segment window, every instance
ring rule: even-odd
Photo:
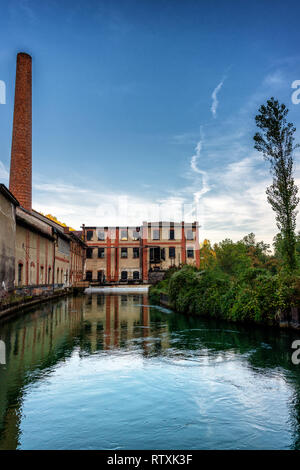
[[[103,281],[103,270],[99,270],[97,273],[97,280],[101,282]]]
[[[139,240],[141,238],[140,231],[140,227],[136,227],[135,231],[134,229],[133,232],[133,240]]]
[[[169,247],[169,258],[175,258],[175,247]]]
[[[22,285],[22,277],[23,265],[24,264],[20,263],[18,265],[18,284],[19,286]]]
[[[153,232],[153,240],[159,240],[160,238],[160,230],[158,229],[154,229]]]
[[[194,240],[194,235],[192,230],[187,230],[187,237],[186,235],[187,240]]]
[[[127,279],[127,271],[122,271],[121,274],[121,279],[122,281],[126,281]]]
[[[49,267],[48,270],[48,283],[49,285],[52,281],[51,280],[51,267]]]
[[[169,239],[171,240],[175,240],[175,233],[174,229],[170,229],[169,234]]]
[[[87,248],[86,253],[86,258],[91,259],[93,254],[93,249],[91,248]]]
[[[33,262],[31,262],[30,267],[30,284],[34,284],[35,283],[34,280],[35,279],[34,274],[35,266]]]
[[[190,258],[194,258],[194,250],[193,248],[189,248],[188,250],[187,248],[187,257]]]
[[[98,230],[97,232],[97,236],[99,241],[104,241],[105,239],[105,232],[101,230]]]
[[[121,258],[127,258],[128,256],[128,252],[127,248],[123,247],[121,249]]]
[[[92,279],[92,271],[86,271],[86,280],[91,281]]]
[[[98,248],[98,258],[104,258],[105,252],[104,248]]]
[[[133,258],[139,258],[139,248],[135,248],[134,246],[133,251]]]
[[[87,241],[88,241],[92,240],[93,236],[93,231],[88,230],[87,233]]]
[[[133,279],[135,280],[139,280],[139,271],[134,271],[133,274]]]
[[[128,238],[128,233],[127,229],[122,229],[121,232],[121,240],[122,240],[126,241]]]

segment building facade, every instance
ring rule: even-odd
[[[199,235],[199,227],[198,222],[191,223],[161,222],[143,222],[143,226],[133,227],[83,227],[84,240],[87,246],[86,257],[86,280],[97,283],[141,283],[148,283],[155,277],[153,273],[164,272],[170,267],[185,264],[190,264],[200,268]]]
[[[15,278],[15,255],[16,233],[16,208],[19,204],[18,202],[6,187],[2,184],[0,184],[0,299],[14,288]]]

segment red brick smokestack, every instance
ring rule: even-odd
[[[30,211],[32,208],[32,60],[30,55],[20,52],[17,56],[14,109],[13,128],[11,156],[10,175],[10,180],[9,189],[18,200],[21,206]]]

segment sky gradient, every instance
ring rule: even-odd
[[[289,118],[297,127],[296,139],[300,142],[300,106],[292,103],[292,83],[300,78],[300,53],[299,2],[293,1],[176,1],[16,1],[1,0],[0,25],[0,78],[6,85],[6,104],[0,104],[0,181],[7,185],[10,160],[16,54],[21,51],[31,54],[33,59],[33,207],[46,214],[50,213],[77,230],[83,222],[87,225],[139,225],[145,220],[200,220],[200,239],[209,238],[213,243],[226,238],[238,240],[251,231],[269,243],[277,232],[274,214],[267,203],[265,189],[271,182],[268,165],[253,147],[253,136],[256,131],[254,118],[260,105],[273,95],[290,108]],[[300,185],[300,153],[295,155],[296,181]]]

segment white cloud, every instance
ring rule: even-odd
[[[211,111],[213,115],[214,119],[216,116],[217,109],[219,102],[217,96],[218,93],[222,87],[225,79],[225,77],[217,86],[213,91],[212,95],[211,96],[213,101],[212,102]]]
[[[2,182],[6,183],[8,182],[9,176],[8,170],[6,168],[2,161],[0,161],[0,179],[5,181]]]

